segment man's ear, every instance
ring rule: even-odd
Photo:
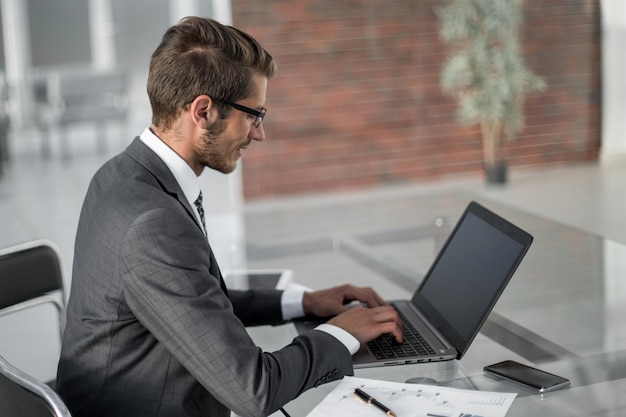
[[[208,95],[199,95],[190,105],[189,110],[190,116],[194,124],[203,129],[206,129],[216,121],[218,117],[218,111],[215,103]]]

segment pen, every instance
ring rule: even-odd
[[[378,401],[373,397],[366,393],[362,389],[356,388],[354,392],[358,397],[364,401],[369,405],[373,405],[391,417],[396,417],[396,414],[384,405]]]

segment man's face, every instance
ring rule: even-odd
[[[244,149],[254,140],[262,141],[265,137],[262,123],[257,128],[253,124],[256,117],[235,108],[231,108],[226,119],[219,119],[208,128],[194,149],[195,160],[202,166],[206,166],[223,173],[230,173],[236,168],[236,164]],[[253,78],[253,93],[248,97],[236,103],[259,111],[266,101],[267,78],[256,73]]]

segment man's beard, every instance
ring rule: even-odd
[[[229,150],[221,147],[218,136],[226,129],[226,123],[224,119],[219,119],[208,128],[202,138],[202,142],[194,151],[195,159],[202,165],[226,174],[232,172],[235,168],[237,164],[229,165],[229,155],[224,155],[223,152]]]

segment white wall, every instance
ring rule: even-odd
[[[626,69],[626,0],[601,0],[602,15],[602,143],[600,154],[600,160],[603,165],[626,165],[626,77],[624,76]]]

